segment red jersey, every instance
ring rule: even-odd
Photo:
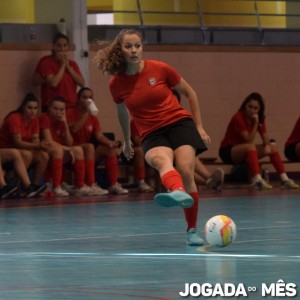
[[[130,132],[132,137],[140,137],[136,127],[135,124],[134,120],[132,119],[130,122]]]
[[[101,131],[100,127],[100,123],[98,119],[90,113],[88,117],[81,129],[79,129],[76,133],[72,133],[75,145],[78,145],[91,142],[93,137],[97,132]],[[69,125],[71,125],[76,122],[81,118],[82,112],[75,107],[67,110],[66,115]]]
[[[235,113],[230,122],[228,126],[226,131],[225,136],[221,143],[221,148],[245,143],[245,141],[242,136],[241,133],[246,131],[250,133],[253,129],[254,123],[250,123],[248,122],[245,114],[244,111],[240,111],[236,113]],[[263,122],[261,126],[258,126],[258,130],[257,130],[260,134],[261,135],[265,133],[266,129],[265,122]]]
[[[112,77],[110,81],[110,89],[113,99],[116,103],[120,103],[124,102],[134,120],[138,133],[142,139],[149,133],[162,127],[173,123],[184,118],[192,118],[191,114],[184,109],[182,107],[170,88],[175,86],[180,82],[181,76],[170,66],[162,62],[151,60],[144,60],[144,67],[142,71],[134,75],[119,74]]]
[[[66,134],[65,129],[65,123],[61,121],[58,120],[54,120],[49,114],[50,113],[43,113],[40,117],[39,119],[40,129],[49,129],[51,133],[52,139],[56,142],[62,145],[65,145],[65,138]]]
[[[299,117],[292,131],[285,144],[285,148],[286,147],[292,144],[298,144],[296,143],[300,142],[300,117]]]
[[[70,74],[66,69],[62,78],[56,87],[45,84],[41,85],[41,91],[40,95],[42,103],[42,106],[49,106],[51,99],[57,96],[63,97],[66,103],[66,106],[69,107],[75,106],[76,101],[77,97],[77,85]],[[49,55],[40,59],[35,71],[37,73],[44,79],[48,76],[57,74],[58,71],[61,65],[59,61],[53,55]],[[74,71],[78,74],[81,75],[80,69],[75,61],[71,60],[69,62]]]
[[[24,119],[23,115],[17,112],[13,113],[6,118],[5,119],[0,129],[0,148],[11,148],[15,147],[12,139],[12,135],[15,134],[20,135],[23,141],[32,142],[34,135],[39,135],[39,122],[38,118],[29,121]]]

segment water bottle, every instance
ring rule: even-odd
[[[96,116],[97,115],[99,111],[93,100],[93,99],[89,98],[88,100],[89,102],[89,109],[91,113],[91,114]]]
[[[61,18],[58,23],[57,26],[57,28],[58,32],[63,33],[61,34],[67,35],[67,28],[66,23],[64,18]]]

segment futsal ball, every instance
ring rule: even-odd
[[[206,239],[207,242],[211,245],[213,245],[219,247],[225,247],[229,245],[235,240],[237,233],[236,226],[233,220],[227,216],[223,215],[217,215],[208,220],[205,226],[204,235]]]

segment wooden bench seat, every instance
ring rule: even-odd
[[[225,175],[229,175],[230,174],[233,167],[233,165],[231,164],[227,164],[220,160],[219,158],[215,157],[203,157],[205,158],[201,158],[201,160],[206,167],[211,171],[212,171],[217,167],[221,167],[224,171]],[[288,160],[283,160],[283,163],[285,167],[287,173],[293,173],[294,177],[300,178],[300,162],[292,162]],[[268,169],[269,173],[276,173],[276,171],[271,162],[269,158],[264,158],[259,161],[261,169],[265,169],[264,168]]]

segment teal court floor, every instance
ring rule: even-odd
[[[168,300],[173,299],[227,299],[220,294],[210,298],[210,291],[214,291],[221,286],[224,293],[226,286],[231,286],[234,294],[230,299],[300,299],[300,191],[283,191],[278,188],[271,191],[261,192],[244,189],[225,190],[219,193],[202,191],[199,213],[199,229],[202,233],[206,221],[214,215],[223,214],[230,216],[236,223],[238,231],[236,241],[228,247],[218,248],[206,245],[202,247],[190,247],[186,245],[185,223],[182,210],[178,208],[161,208],[152,201],[154,194],[143,194],[133,193],[123,196],[113,196],[77,198],[40,198],[29,200],[6,200],[1,202],[0,217],[0,299],[6,300],[19,299],[26,300],[61,299],[80,300],[101,299],[105,300],[148,299]],[[185,292],[185,284],[192,284],[192,297],[182,297],[179,292]],[[243,287],[248,296],[235,294],[243,292]],[[281,297],[284,293],[294,297]],[[268,293],[266,297],[261,296],[263,292]]]

